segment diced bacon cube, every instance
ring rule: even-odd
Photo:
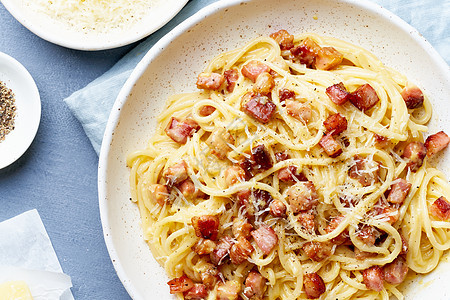
[[[194,282],[189,278],[185,275],[182,276],[178,278],[175,278],[171,280],[167,283],[169,286],[170,290],[170,294],[181,293],[188,291],[192,288],[194,287]]]
[[[246,177],[246,173],[244,169],[237,165],[233,165],[233,166],[228,167],[224,172],[225,181],[228,187],[229,186],[230,186],[240,182],[244,182]]]
[[[187,167],[187,163],[183,160],[181,160],[181,161],[167,168],[167,169],[164,173],[164,177],[166,180],[168,186],[170,187],[174,185],[176,185],[182,182],[188,178]]]
[[[204,215],[199,217],[198,216],[192,217],[191,221],[195,231],[196,236],[200,237],[205,239],[216,240],[218,235],[218,230],[220,222],[218,216],[208,215]]]
[[[188,118],[183,121],[181,121],[174,117],[172,117],[165,129],[166,134],[174,141],[181,144],[185,144],[187,142],[187,138],[192,136],[194,132],[195,132],[201,127],[193,120]]]
[[[202,282],[207,288],[212,289],[214,288],[219,278],[219,272],[218,268],[214,265],[210,263],[202,263],[204,264],[200,264],[195,267],[196,272],[198,272],[202,281]]]
[[[313,241],[315,242],[308,242],[304,244],[302,248],[306,255],[314,261],[321,261],[333,255],[335,247],[334,247],[332,243],[328,242],[317,242]]]
[[[239,293],[241,290],[241,285],[238,281],[234,280],[230,280],[232,281],[225,281],[224,283],[220,282],[217,289],[217,295],[216,300],[237,300],[239,297]]]
[[[191,249],[196,253],[200,255],[202,255],[209,254],[213,252],[216,246],[216,244],[214,241],[207,239],[200,238],[197,243],[192,246]]]
[[[210,135],[206,141],[206,143],[211,150],[211,153],[215,155],[218,159],[225,159],[229,151],[233,149],[229,146],[234,144],[234,139],[232,135],[224,128],[219,127],[215,129]]]
[[[304,124],[307,124],[311,119],[312,115],[312,111],[311,107],[307,104],[304,104],[296,101],[290,100],[285,100],[286,108],[287,113]]]
[[[301,226],[307,233],[311,234],[315,233],[316,229],[315,217],[313,213],[311,211],[308,211],[304,212],[300,212],[297,216],[297,221]]]
[[[427,153],[427,149],[423,143],[415,141],[416,142],[412,142],[408,143],[404,149],[403,153],[403,157],[408,159],[407,166],[412,172],[416,172],[422,165],[425,157]]]
[[[364,270],[362,273],[363,277],[363,281],[367,288],[378,292],[382,291],[384,286],[384,274],[383,269],[379,266],[373,266]]]
[[[304,290],[309,300],[310,299],[314,299],[318,298],[326,291],[326,287],[324,282],[322,278],[315,272],[313,273],[309,273],[304,275],[304,279],[303,282],[304,286]]]
[[[259,145],[257,146],[252,148],[251,152],[252,154],[252,161],[253,163],[252,168],[257,171],[262,171],[270,169],[273,165],[272,160],[265,146],[263,145]]]
[[[148,188],[149,194],[149,198],[156,202],[160,205],[162,206],[168,201],[169,197],[169,192],[167,186],[160,184],[153,184]]]
[[[206,106],[202,106],[199,111],[199,115],[203,117],[205,117],[211,115],[216,109],[215,107],[208,105],[204,105]]]
[[[298,181],[307,181],[307,179],[303,173],[301,171],[299,174],[296,166],[289,166],[279,170],[277,176],[280,181],[288,183],[294,183]]]
[[[274,39],[280,46],[280,49],[283,50],[287,50],[291,49],[294,45],[294,36],[288,33],[286,30],[282,29],[274,33],[270,34],[270,37]]]
[[[369,226],[363,225],[356,233],[356,234],[361,241],[368,245],[374,245],[376,241],[381,235],[381,234],[378,230],[371,226]]]
[[[197,83],[197,88],[202,89],[214,90],[218,90],[224,82],[225,80],[224,76],[220,74],[216,73],[202,73],[198,76]]]
[[[254,250],[254,249],[250,242],[245,238],[241,236],[239,236],[233,246],[231,247],[230,252],[230,258],[232,263],[238,265],[242,263],[248,259],[248,258]]]
[[[355,155],[353,159],[355,164],[348,170],[349,177],[357,180],[364,186],[369,186],[374,184],[379,181],[379,175],[380,167],[378,163],[372,160],[369,161],[358,155]]]
[[[258,228],[258,229],[251,232],[251,234],[259,248],[261,249],[264,254],[268,255],[277,244],[278,242],[278,237],[275,231],[271,228],[266,225],[262,225],[262,226]]]
[[[375,90],[372,86],[368,84],[364,84],[356,89],[354,92],[352,92],[349,100],[353,105],[363,112],[368,110],[374,106],[379,100],[379,98]]]
[[[400,234],[402,241],[402,248],[400,253],[398,254],[401,255],[406,255],[408,253],[409,249],[408,241],[406,239],[402,234]]]
[[[302,64],[304,64],[309,68],[313,67],[317,56],[321,48],[316,42],[309,38],[305,38],[300,44],[299,46],[294,47],[290,49],[291,54]]]
[[[315,65],[316,69],[325,70],[329,70],[336,67],[340,64],[342,63],[343,58],[343,54],[336,50],[335,48],[331,47],[322,47],[318,53],[316,58],[315,61]]]
[[[411,183],[407,182],[405,179],[399,178],[397,178],[395,183],[391,186],[391,189],[387,198],[387,201],[391,203],[402,204],[403,202],[406,198],[409,192],[411,187]]]
[[[253,86],[253,91],[257,94],[266,95],[270,94],[275,85],[275,82],[272,76],[267,72],[263,72],[257,77],[255,82]]]
[[[308,210],[315,207],[318,202],[318,195],[314,185],[310,180],[305,182],[300,182],[290,187],[287,191],[287,198],[293,213],[298,213],[303,210]]]
[[[345,220],[345,216],[343,215],[339,215],[331,220],[325,229],[325,232],[330,233],[334,231],[340,224],[341,222]],[[330,239],[333,244],[340,245],[345,243],[349,241],[349,234],[347,229],[346,229],[334,238]]]
[[[254,82],[255,82],[258,76],[262,73],[266,72],[270,72],[270,67],[263,63],[256,60],[251,60],[253,61],[250,61],[242,67],[241,71],[242,75]]]
[[[290,100],[294,100],[295,98],[295,92],[284,88],[279,90],[279,95],[280,101],[281,103],[289,99]]]
[[[404,87],[405,88],[401,91],[401,95],[404,100],[406,105],[408,109],[414,109],[419,107],[423,105],[424,97],[423,93],[417,86],[413,85],[408,85]]]
[[[341,133],[347,129],[347,119],[339,113],[335,113],[337,114],[330,115],[323,123],[328,133],[332,134],[333,135],[337,135]]]
[[[392,225],[393,224],[399,219],[400,215],[398,208],[384,204],[377,204],[373,209],[371,212],[378,220],[385,222],[387,222]]]
[[[253,226],[246,220],[244,220],[240,218],[235,218],[234,220],[233,218],[232,232],[235,237],[236,238],[240,237],[249,238],[250,236],[251,231],[253,230]]]
[[[185,292],[184,297],[185,300],[202,300],[206,299],[208,295],[208,291],[205,285],[196,283],[189,291]]]
[[[248,299],[257,300],[262,300],[267,287],[266,285],[267,279],[262,276],[259,272],[251,270],[245,281],[244,294]]]
[[[347,90],[342,82],[337,83],[331,86],[327,87],[326,92],[331,101],[337,105],[342,105],[347,102],[350,98],[350,94]]]
[[[281,218],[286,216],[286,205],[281,201],[276,199],[272,201],[269,206],[270,211],[269,211],[272,216]]]
[[[285,151],[277,152],[275,153],[275,157],[277,162],[283,161],[289,159],[290,159],[290,155],[287,150],[283,150]]]
[[[405,260],[402,256],[398,256],[394,261],[388,264],[383,267],[384,275],[384,280],[389,283],[395,285],[399,284],[403,282],[409,270],[408,266]]]
[[[272,118],[276,110],[276,106],[267,96],[261,95],[256,95],[252,93],[248,93],[242,97],[241,108],[246,114],[260,122],[265,124],[269,122]]]
[[[224,76],[227,84],[227,88],[226,88],[229,93],[233,92],[234,89],[237,81],[238,81],[239,77],[239,75],[238,70],[234,69],[229,69],[231,70],[227,70],[224,72]]]
[[[233,244],[234,244],[234,240],[229,236],[228,235],[224,235],[218,242],[216,247],[212,253],[210,254],[211,262],[215,265],[217,266],[223,263],[223,261],[228,255]]]
[[[439,132],[432,135],[428,136],[424,144],[427,150],[427,156],[430,157],[434,155],[440,151],[446,148],[450,142],[450,138],[449,137],[443,130]]]
[[[191,179],[185,179],[178,187],[179,191],[183,194],[184,197],[188,199],[195,198],[196,194],[197,194],[197,190],[194,184]]]
[[[340,144],[334,139],[331,132],[323,136],[319,142],[319,144],[324,150],[327,154],[329,156],[333,158],[338,157],[342,152],[342,148]]]
[[[389,144],[390,143],[388,138],[384,136],[379,135],[375,133],[374,135],[375,145],[376,147],[381,149],[387,147]]]
[[[430,211],[431,215],[432,215],[438,219],[445,221],[449,220],[450,218],[450,204],[446,198],[442,196],[433,202],[433,203],[430,207]]]

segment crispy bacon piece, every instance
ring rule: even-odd
[[[371,226],[363,225],[356,233],[359,239],[366,244],[370,245],[374,245],[376,241],[381,235],[381,234],[378,230]]]
[[[160,184],[153,184],[148,188],[149,194],[149,198],[152,199],[162,206],[168,201],[169,197],[169,192],[167,186]]]
[[[278,162],[286,160],[290,158],[290,156],[287,150],[283,150],[285,151],[277,152],[275,154],[275,158],[277,162]]]
[[[283,50],[288,50],[294,47],[294,36],[288,33],[286,30],[282,29],[274,33],[270,34],[271,39],[272,38],[280,45],[280,49]]]
[[[256,94],[249,92],[242,97],[241,106],[241,110],[251,117],[264,124],[269,122],[272,118],[276,110],[276,106],[267,96]]]
[[[400,234],[402,241],[402,248],[400,253],[398,254],[401,255],[406,255],[408,253],[409,249],[409,247],[408,242],[404,236],[400,233]]]
[[[311,107],[307,104],[304,104],[296,101],[290,100],[285,100],[286,108],[287,113],[304,124],[307,124],[311,119],[312,115],[312,111]]]
[[[234,243],[234,241],[230,236],[226,235],[224,235],[218,242],[216,247],[210,256],[211,258],[211,262],[215,265],[220,265],[229,253],[231,248]]]
[[[377,147],[382,149],[389,145],[389,141],[387,137],[379,135],[375,133],[374,135],[375,145]]]
[[[351,97],[349,92],[347,90],[342,82],[337,83],[331,86],[327,87],[326,92],[331,101],[337,105],[342,105],[348,101],[350,97]]]
[[[211,134],[206,141],[206,143],[211,150],[211,153],[215,155],[218,159],[225,159],[229,151],[233,149],[228,145],[234,145],[234,139],[232,135],[224,128],[219,127],[215,129]]]
[[[331,47],[322,47],[318,53],[316,58],[315,61],[315,65],[316,69],[324,70],[328,70],[333,68],[337,66],[342,62],[343,58],[343,54],[336,50],[335,48]]]
[[[334,251],[334,247],[332,243],[330,242],[318,242],[312,241],[314,242],[308,242],[304,244],[302,248],[306,255],[310,258],[315,261],[321,261],[329,257],[329,256],[333,255]]]
[[[250,61],[242,67],[241,71],[242,75],[254,82],[255,82],[258,76],[262,73],[266,72],[270,72],[271,69],[265,64],[261,62],[255,60],[251,60],[253,61]]]
[[[245,285],[244,290],[243,292],[246,297],[251,300],[262,300],[267,287],[266,285],[267,279],[262,276],[259,272],[252,270],[250,272],[245,280]]]
[[[336,141],[332,135],[332,133],[330,132],[323,136],[319,142],[319,144],[330,157],[335,158],[339,156],[342,152],[343,151],[341,145]]]
[[[404,100],[406,105],[408,109],[414,109],[419,107],[423,105],[424,97],[423,93],[417,86],[413,85],[408,85],[404,87],[405,88],[401,91],[401,95]]]
[[[255,82],[253,86],[253,90],[256,94],[267,95],[271,92],[275,85],[275,82],[272,76],[267,72],[263,72],[257,77]]]
[[[305,212],[300,212],[297,216],[297,220],[305,231],[311,234],[315,233],[316,229],[315,217],[313,213],[311,211],[307,211]]]
[[[298,213],[303,210],[308,210],[315,207],[318,202],[318,195],[314,185],[310,180],[305,182],[299,182],[289,188],[287,192],[287,198],[289,202],[291,208],[294,213]]]
[[[174,141],[181,144],[186,144],[187,138],[192,136],[194,132],[196,132],[200,127],[195,121],[189,118],[185,119],[184,121],[180,121],[178,118],[172,117],[165,129],[166,134]]]
[[[411,142],[405,146],[403,153],[403,157],[408,159],[407,166],[412,172],[416,172],[422,165],[425,157],[427,153],[427,149],[423,143],[416,141],[415,142]]]
[[[284,88],[283,88],[279,90],[279,94],[280,102],[281,103],[287,100],[287,99],[294,100],[295,98],[295,92]]]
[[[383,269],[379,266],[373,266],[369,268],[362,271],[363,279],[363,281],[367,288],[378,292],[382,291],[384,283],[383,282],[384,278],[384,274]]]
[[[216,109],[215,107],[208,105],[204,105],[206,106],[202,106],[199,111],[199,115],[205,117],[211,115]]]
[[[294,183],[298,181],[308,181],[306,177],[301,171],[299,174],[296,166],[287,166],[289,167],[281,168],[278,172],[278,179],[283,182],[290,183]]]
[[[252,163],[253,161],[252,169],[258,171],[262,171],[270,169],[273,165],[272,160],[265,146],[263,145],[259,145],[257,146],[252,148],[251,152],[252,154]]]
[[[181,160],[181,161],[167,168],[168,169],[164,172],[164,176],[169,187],[178,184],[182,182],[188,178],[187,167],[187,163],[183,160]]]
[[[242,263],[247,260],[250,255],[254,250],[254,249],[250,242],[245,238],[241,236],[239,236],[236,241],[233,245],[230,250],[230,258],[232,263],[238,265]]]
[[[236,194],[236,199],[238,202],[240,208],[244,207],[246,212],[246,215],[251,217],[252,216],[253,216],[255,212],[255,208],[253,204],[252,196],[252,192],[249,188],[244,190],[238,191]]]
[[[224,82],[225,80],[224,76],[220,74],[216,73],[202,73],[198,75],[197,84],[197,88],[202,89],[214,90],[218,90]]]
[[[246,220],[245,220],[238,218],[233,218],[232,232],[235,237],[235,238],[242,237],[246,238],[246,239],[250,237],[250,233],[253,229],[253,226]]]
[[[304,286],[304,290],[309,300],[310,299],[315,299],[320,297],[326,290],[325,284],[322,278],[315,272],[313,273],[309,273],[304,275],[304,278],[303,282]]]
[[[286,205],[281,201],[276,199],[272,201],[269,206],[270,212],[270,213],[272,216],[281,218],[286,216]]]
[[[206,299],[208,295],[208,291],[205,285],[204,284],[200,284],[196,283],[194,285],[189,291],[185,292],[184,297],[185,300],[201,300]]]
[[[191,221],[195,231],[196,236],[200,237],[205,239],[216,240],[218,235],[218,230],[220,222],[218,216],[208,215],[205,215],[201,216],[196,216],[192,217]]]
[[[193,245],[191,249],[196,253],[200,255],[202,255],[209,254],[213,252],[216,246],[216,244],[214,241],[207,239],[200,238],[196,244]]]
[[[440,151],[446,148],[450,142],[450,138],[449,137],[443,130],[439,132],[432,135],[428,136],[424,144],[427,150],[427,156],[430,157],[434,155]]]
[[[238,70],[234,69],[229,69],[231,70],[227,70],[224,72],[224,76],[227,84],[227,88],[226,88],[229,93],[233,92],[234,89],[237,81],[239,79],[239,75]]]
[[[251,234],[259,248],[261,249],[264,254],[268,255],[277,244],[278,242],[278,237],[275,231],[271,228],[266,225],[261,225],[258,229],[251,232]]]
[[[430,211],[431,215],[432,215],[438,219],[443,220],[445,221],[450,219],[450,204],[446,198],[442,196],[433,202],[433,203],[430,207]]]
[[[216,266],[212,264],[208,263],[204,263],[199,268],[198,266],[197,271],[200,275],[202,282],[207,288],[212,289],[214,288],[219,278],[219,272]]]
[[[391,206],[387,205],[386,203],[382,203],[379,201],[372,210],[371,212],[377,219],[381,221],[385,221],[392,225],[393,224],[399,219],[400,215],[398,208]]]
[[[291,54],[302,64],[305,64],[308,68],[312,68],[314,65],[317,56],[321,48],[316,42],[309,38],[306,38],[301,42],[299,46],[294,47],[290,49]]]
[[[374,88],[369,84],[364,84],[356,89],[355,91],[350,94],[350,98],[349,99],[352,104],[360,110],[364,112],[364,111],[368,110],[374,106],[379,100],[379,98]]]
[[[191,179],[187,179],[180,183],[180,184],[178,187],[179,191],[182,193],[185,198],[190,199],[195,197],[197,191],[194,184]]]
[[[166,283],[169,285],[170,290],[170,294],[181,293],[189,291],[190,289],[194,287],[194,282],[189,278],[185,275],[180,276],[182,277],[175,278]]]
[[[341,222],[345,220],[345,216],[343,215],[339,215],[331,220],[325,229],[325,232],[329,233],[333,231],[338,227]],[[347,229],[344,230],[344,231],[330,241],[334,244],[339,245],[349,242],[349,234]]]
[[[389,283],[395,285],[399,284],[403,282],[407,274],[409,269],[404,258],[402,256],[398,256],[394,261],[388,264],[383,267],[384,275],[384,280]]]
[[[378,182],[380,180],[378,179],[380,167],[378,163],[374,161],[368,161],[360,156],[358,155],[353,156],[354,164],[349,170],[348,173],[350,177],[357,180],[364,186],[369,186]]]
[[[245,190],[239,191],[236,195],[238,203],[241,207],[245,207],[246,212],[247,216],[253,217],[255,213],[266,209],[270,203],[273,199],[270,193],[264,190],[256,189],[252,190]]]
[[[328,133],[332,134],[333,135],[337,135],[341,133],[347,129],[347,119],[339,113],[335,113],[337,114],[330,115],[323,123]]]
[[[240,182],[244,182],[246,178],[246,173],[244,169],[237,165],[233,165],[233,166],[228,167],[224,172],[225,181],[228,187],[229,186],[230,186]]]
[[[402,204],[403,202],[406,198],[409,192],[411,187],[411,183],[407,182],[405,179],[399,178],[394,181],[396,181],[391,187],[389,194],[387,198],[387,201],[391,203]]]
[[[232,281],[225,281],[224,283],[220,282],[217,289],[217,295],[216,300],[237,300],[239,297],[239,293],[241,290],[241,285],[238,281],[234,280],[230,280]]]

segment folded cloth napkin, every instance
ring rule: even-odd
[[[137,64],[151,47],[162,37],[177,25],[205,6],[218,0],[191,0],[180,12],[175,18],[158,31],[154,33],[126,55],[108,71],[85,87],[64,100],[76,117],[81,123],[97,154],[99,153],[104,132],[109,115],[119,91]],[[450,64],[450,24],[448,20],[450,16],[450,1],[434,0],[372,0],[400,17],[419,31],[436,49],[446,61]]]

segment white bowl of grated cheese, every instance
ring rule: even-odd
[[[134,1],[122,0],[2,0],[3,4],[7,9],[21,24],[40,37],[55,44],[69,48],[89,51],[110,49],[130,44],[147,36],[159,29],[172,19],[184,6],[189,0],[138,0]]]

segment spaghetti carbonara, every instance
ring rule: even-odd
[[[166,108],[159,116],[155,132],[147,147],[128,156],[132,197],[139,207],[144,235],[154,256],[172,279],[168,282],[171,293],[182,299],[375,299],[404,298],[399,288],[410,270],[422,274],[430,272],[437,266],[444,252],[450,248],[450,187],[443,173],[433,167],[431,157],[448,145],[450,139],[443,131],[424,137],[431,114],[431,105],[420,89],[397,72],[387,67],[367,50],[338,39],[311,34],[292,35],[283,29],[265,37],[258,37],[241,48],[217,55],[197,78],[198,91],[169,97]]]

